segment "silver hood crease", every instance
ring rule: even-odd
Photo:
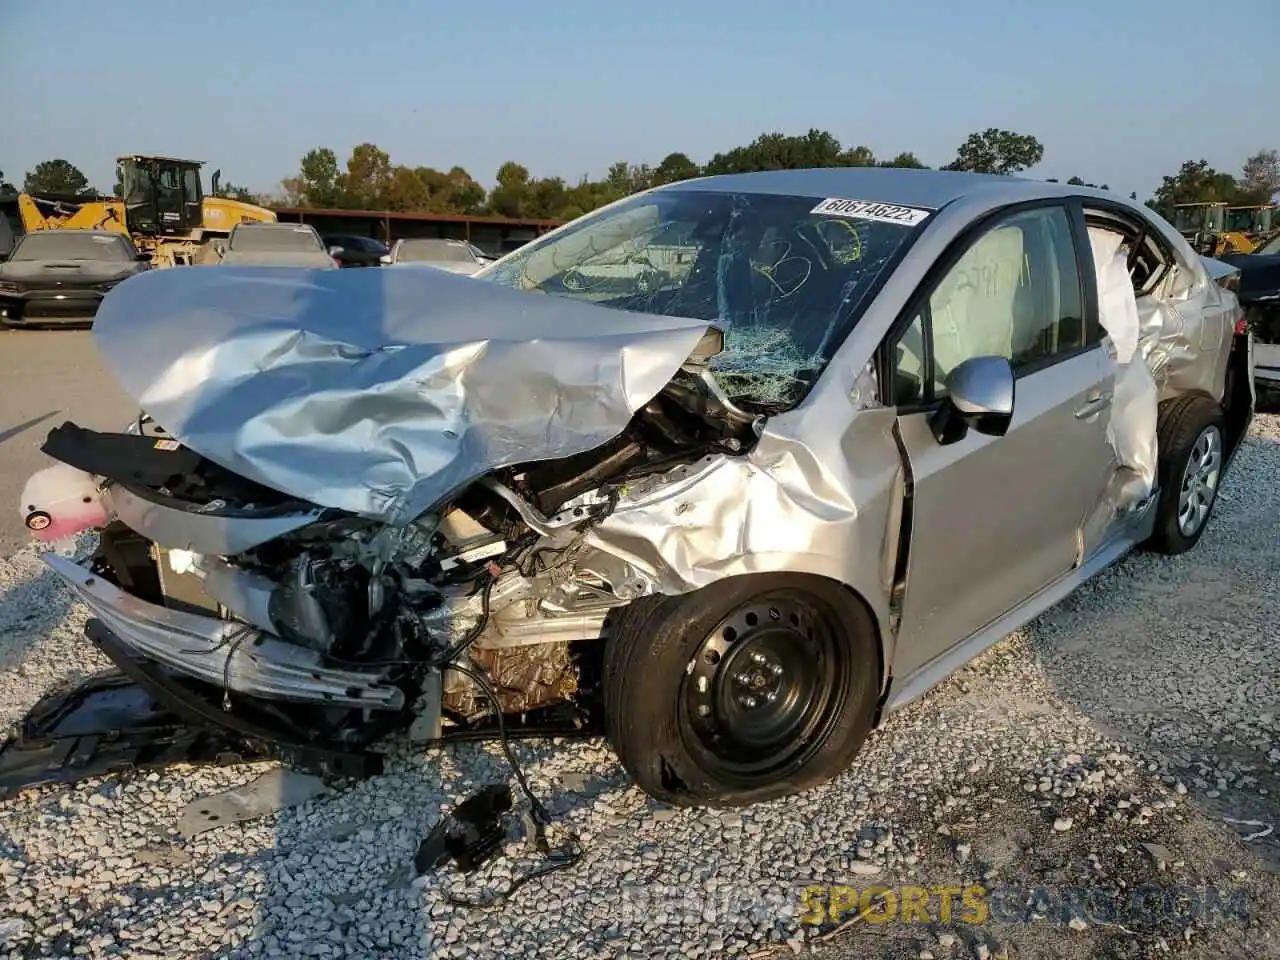
[[[437,270],[304,270],[224,267],[219,269],[156,271],[131,279],[105,299],[93,331],[101,355],[136,403],[181,442],[224,467],[300,499],[395,524],[406,524],[456,489],[500,466],[569,456],[590,450],[620,434],[635,412],[659,392],[688,360],[709,328],[706,321],[635,314],[556,297],[533,295]]]

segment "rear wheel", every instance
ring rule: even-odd
[[[869,731],[879,686],[879,660],[874,625],[863,604],[837,584],[804,575],[755,575],[730,579],[684,596],[643,601],[624,610],[606,640],[604,679],[606,727],[624,766],[644,791],[676,804],[742,805],[801,791],[836,775],[851,762]]]
[[[1206,396],[1189,396],[1174,401],[1161,408],[1158,435],[1158,480],[1161,490],[1155,528],[1149,546],[1156,551],[1169,555],[1180,554],[1192,548],[1201,537],[1214,507],[1225,464],[1224,416],[1218,404]]]

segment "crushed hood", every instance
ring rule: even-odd
[[[709,328],[705,321],[632,313],[538,293],[527,293],[438,270],[307,270],[223,266],[216,270],[180,269],[147,272],[116,289],[98,312],[93,331],[100,353],[130,396],[177,439],[221,466],[298,498],[392,523],[406,523],[460,486],[498,467],[583,453],[620,434],[636,410],[658,393],[692,355]]]

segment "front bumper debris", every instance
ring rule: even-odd
[[[399,711],[404,706],[404,691],[382,681],[378,673],[325,667],[320,653],[280,641],[248,625],[154,605],[128,594],[80,564],[54,554],[45,554],[43,560],[124,645],[154,661],[217,687],[264,699]]]
[[[327,737],[268,704],[239,697],[229,713],[219,706],[220,690],[183,676],[136,655],[102,621],[90,619],[85,628],[86,637],[112,661],[118,669],[46,695],[28,714],[15,737],[0,745],[0,798],[29,787],[161,767],[177,763],[224,765],[269,760],[324,777],[363,779],[383,772],[383,755],[355,744],[343,749]],[[598,737],[603,732],[598,716],[589,722],[554,711],[539,711],[507,722],[505,728],[491,722],[462,725],[446,730],[442,737],[419,747],[499,739],[504,731],[510,739]],[[373,731],[363,743],[372,743],[379,731]]]
[[[0,798],[27,787],[53,783],[68,783],[90,777],[138,769],[157,768],[177,763],[200,764],[232,764],[262,759],[261,750],[231,733],[188,724],[155,697],[120,672],[109,671],[49,693],[39,701],[25,717],[15,738],[0,746]]]
[[[217,705],[218,691],[138,657],[100,621],[88,620],[85,635],[118,669],[48,695],[25,718],[17,736],[0,747],[0,797],[40,784],[73,782],[85,778],[182,763],[225,765],[273,759],[293,768],[324,777],[363,779],[383,772],[383,755],[354,746],[344,749],[320,738],[319,731],[301,731],[288,727],[286,718],[242,697],[231,714]]]

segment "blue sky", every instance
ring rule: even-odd
[[[1233,0],[1222,17],[1200,0],[1079,0],[1055,14],[998,0],[856,3],[849,0],[648,0],[644,2],[478,0],[380,0],[363,6],[346,0],[210,1],[0,0],[0,169],[15,182],[39,160],[59,155],[78,165],[100,189],[112,187],[114,156],[131,151],[196,157],[252,190],[273,190],[312,146],[329,145],[343,162],[354,144],[372,140],[403,164],[443,167],[460,164],[488,186],[501,162],[515,158],[537,175],[598,176],[615,160],[653,163],[677,149],[700,161],[770,129],[799,134],[812,126],[830,130],[846,145],[865,143],[883,157],[910,149],[932,166],[947,163],[967,133],[993,125],[1036,135],[1047,151],[1034,176],[1084,179],[1144,197],[1183,160],[1201,158],[1236,175],[1247,153],[1280,145],[1280,98],[1248,70],[1265,68],[1267,58],[1248,51],[1273,51],[1280,15],[1277,0]]]

